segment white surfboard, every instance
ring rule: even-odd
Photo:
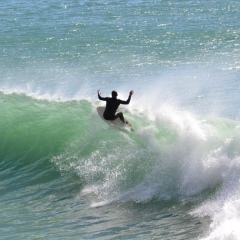
[[[102,120],[111,125],[119,127],[128,128],[132,131],[134,131],[132,124],[124,117],[124,118],[127,123],[127,124],[122,122],[120,119],[121,118],[118,118],[114,120],[105,120],[103,116],[104,110],[105,112],[105,107],[97,107],[97,111]]]

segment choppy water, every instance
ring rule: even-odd
[[[35,2],[10,0],[1,3],[0,68],[0,210],[0,225],[1,239],[209,239],[240,239],[239,229],[240,149],[239,95],[240,43],[239,17],[240,1],[112,1],[41,1]],[[97,99],[98,88],[107,97],[113,89],[118,90],[120,99],[126,99],[130,90],[135,89],[131,104],[120,108],[136,128],[134,133],[110,127],[97,116],[96,107],[105,104]]]

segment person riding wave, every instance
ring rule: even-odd
[[[130,91],[128,99],[126,101],[118,99],[117,98],[118,94],[114,89],[112,92],[112,98],[108,97],[101,97],[101,93],[99,89],[98,92],[98,96],[99,100],[106,101],[106,106],[103,116],[105,120],[114,120],[118,118],[120,118],[123,123],[126,123],[122,112],[116,112],[120,104],[122,104],[126,105],[130,103],[131,97],[133,95],[134,91],[132,90]]]

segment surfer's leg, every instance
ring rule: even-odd
[[[122,122],[125,123],[125,120],[122,112],[119,112],[115,115],[117,119],[119,117]]]

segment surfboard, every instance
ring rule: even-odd
[[[114,120],[105,120],[103,116],[104,110],[105,112],[105,107],[100,107],[102,106],[98,107],[97,106],[97,111],[102,120],[106,122],[106,123],[110,125],[119,127],[123,128],[127,128],[131,130],[132,131],[134,131],[133,127],[129,120],[127,120],[124,116],[124,118],[127,123],[123,123],[120,119],[121,118],[118,118]]]

